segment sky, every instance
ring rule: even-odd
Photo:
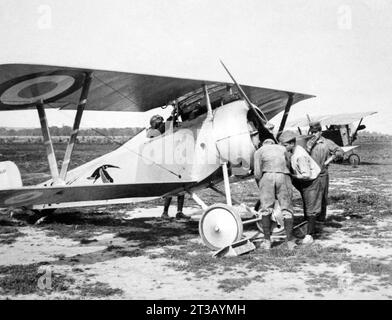
[[[239,82],[251,85],[313,94],[317,97],[293,105],[288,121],[304,116],[367,111],[379,111],[365,121],[368,130],[392,134],[392,1],[384,0],[286,0],[265,1],[259,0],[96,0],[92,1],[74,0],[0,0],[0,34],[3,44],[0,50],[0,63],[35,63],[152,74],[221,81],[230,81],[218,60],[223,60]],[[85,112],[81,127],[121,127],[146,126],[153,111],[147,113],[101,112]],[[39,122],[35,111],[0,112],[0,126],[11,127],[39,127]],[[72,125],[74,111],[48,110],[47,114],[50,125]],[[274,122],[280,122],[279,114]]]

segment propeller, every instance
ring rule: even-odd
[[[260,113],[264,116],[263,117],[258,113],[250,100],[239,84],[235,79],[223,62],[221,59],[220,62],[233,81],[237,88],[239,93],[241,96],[246,102],[250,111],[253,113],[257,122],[257,125],[260,137],[260,139],[262,135],[266,140],[267,138],[271,139],[277,143],[277,141],[275,137],[272,133],[265,125],[268,121],[262,112]]]

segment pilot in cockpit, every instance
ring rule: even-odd
[[[148,128],[146,134],[148,138],[153,138],[158,136],[164,133],[165,131],[165,126],[164,119],[162,116],[158,115],[155,115],[151,117],[150,122],[150,128]]]

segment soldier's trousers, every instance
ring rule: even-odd
[[[269,172],[264,172],[262,177],[259,182],[260,198],[261,205],[260,208],[262,215],[269,215],[272,213],[276,199],[281,207],[282,214],[285,219],[289,219],[293,217],[292,191],[292,185],[291,178],[288,174]]]
[[[303,201],[303,205],[305,220],[309,216],[315,216],[317,221],[325,221],[326,216],[326,212],[328,201],[329,177],[328,172],[326,172],[321,174],[315,179],[311,181],[306,181],[293,179],[293,184],[300,193]]]

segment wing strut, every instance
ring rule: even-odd
[[[42,134],[43,135],[44,143],[46,147],[47,158],[52,178],[53,181],[57,181],[59,177],[59,175],[57,163],[55,155],[52,141],[51,136],[49,130],[48,124],[44,107],[42,102],[41,102],[36,105],[40,121]]]
[[[289,93],[289,95],[282,118],[279,128],[276,138],[278,140],[283,131],[289,114],[293,101],[293,93]]]
[[[357,139],[357,135],[359,130],[359,128],[363,120],[363,118],[361,118],[356,130],[352,136],[351,139],[350,144],[351,144]]]
[[[87,100],[89,90],[92,78],[92,72],[85,72],[85,78],[80,97],[74,121],[73,127],[67,147],[61,169],[60,176],[61,180],[65,181],[72,154],[78,133],[82,116]]]
[[[209,96],[207,86],[208,85],[204,84],[203,87],[205,95],[207,108],[208,112],[208,118],[210,119],[214,118],[213,117],[212,109]]]

